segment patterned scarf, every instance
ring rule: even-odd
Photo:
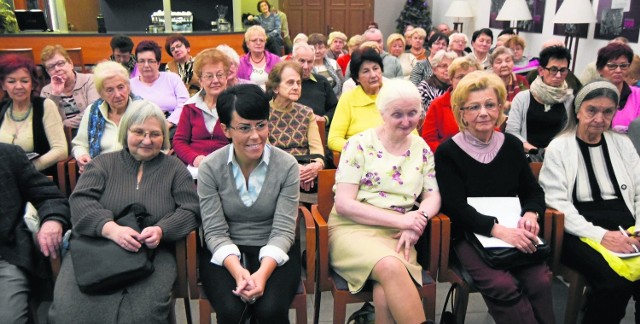
[[[92,159],[96,156],[100,154],[101,150],[100,142],[104,131],[105,125],[105,120],[104,116],[100,112],[99,106],[105,101],[102,99],[97,99],[91,106],[89,114],[88,134],[89,150],[90,156]]]
[[[573,89],[569,88],[566,81],[563,81],[563,84],[559,87],[553,87],[548,85],[543,82],[541,77],[539,76],[530,84],[530,90],[535,99],[539,102],[545,105],[552,105],[558,103],[563,103],[570,99],[573,94]]]

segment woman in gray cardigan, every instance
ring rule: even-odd
[[[299,246],[294,242],[299,190],[299,171],[297,161],[289,154],[268,144],[269,100],[259,86],[246,84],[229,88],[218,97],[216,108],[225,134],[232,143],[210,154],[199,166],[198,191],[203,218],[203,228],[206,247],[200,253],[200,274],[204,289],[212,306],[216,310],[218,323],[241,323],[251,316],[259,323],[288,323],[288,309],[300,281],[300,267]]]

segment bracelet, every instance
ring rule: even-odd
[[[429,215],[426,211],[420,210],[416,211],[428,220],[430,219]]]

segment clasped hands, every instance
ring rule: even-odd
[[[231,292],[238,297],[245,303],[252,304],[259,298],[264,294],[264,290],[266,282],[266,279],[258,269],[254,274],[250,274],[248,270],[243,268],[236,276],[236,289]]]
[[[318,173],[322,168],[321,164],[317,162],[315,162],[305,165],[299,165],[300,175],[300,187],[304,190],[308,191],[314,187],[314,182],[317,177]]]
[[[405,260],[409,261],[409,257],[411,249],[417,242],[426,227],[428,223],[428,219],[421,213],[417,211],[410,211],[402,216],[402,223],[400,232],[399,232],[392,237],[399,240],[396,247],[396,252],[399,253],[403,250]]]
[[[496,223],[491,230],[491,235],[504,241],[512,245],[520,251],[529,254],[533,253],[537,250],[539,227],[537,220],[538,216],[533,212],[526,212],[520,219],[518,222],[517,228],[508,228]]]
[[[149,249],[155,249],[159,244],[163,235],[162,229],[158,226],[150,226],[145,228],[139,233],[130,227],[118,225],[118,224],[112,221],[105,224],[102,231],[103,236],[111,240],[124,249],[131,252],[138,252],[144,243]]]

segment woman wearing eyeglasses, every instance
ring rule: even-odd
[[[618,107],[618,111],[612,121],[611,127],[614,131],[626,134],[630,123],[640,116],[640,88],[633,87],[626,83],[625,78],[633,59],[633,52],[628,45],[619,43],[610,43],[598,51],[598,56],[596,62],[596,68],[601,76],[614,84],[620,93],[620,99]]]
[[[584,276],[591,292],[587,294],[583,323],[620,323],[625,316],[625,311],[632,295],[637,296],[640,292],[639,280],[613,270],[610,265],[623,262],[611,252],[626,254],[634,252],[639,248],[638,231],[640,223],[640,158],[628,137],[608,130],[613,119],[621,112],[618,108],[620,96],[617,86],[605,80],[597,80],[585,85],[575,97],[575,109],[570,113],[568,127],[549,144],[539,180],[544,191],[547,205],[565,214],[561,262]],[[619,231],[619,226],[625,230],[635,225],[635,237],[630,238]],[[638,323],[638,303],[634,322]],[[634,318],[632,314],[626,318]]]
[[[232,143],[208,155],[199,167],[198,190],[202,215],[205,246],[200,252],[199,270],[204,289],[216,314],[218,323],[228,324],[244,323],[249,317],[260,323],[288,323],[288,309],[298,287],[301,272],[299,247],[295,239],[295,226],[298,209],[299,181],[299,169],[295,158],[288,153],[269,144],[268,120],[270,107],[267,95],[256,85],[243,84],[232,87],[224,91],[218,98],[216,106],[223,129]]]
[[[194,74],[197,76],[202,89],[187,101],[182,109],[173,142],[173,146],[177,155],[185,164],[197,167],[208,154],[228,144],[228,140],[223,131],[216,108],[217,97],[227,88],[227,76],[230,64],[228,56],[216,49],[206,49],[198,54],[194,62]]]
[[[182,34],[174,34],[167,37],[165,44],[165,51],[174,59],[166,63],[165,70],[179,75],[187,88],[191,96],[197,93],[200,89],[200,85],[198,81],[198,77],[194,72],[193,66],[194,62],[194,58],[190,53],[190,43]]]
[[[545,212],[544,193],[534,177],[523,153],[521,142],[512,135],[499,132],[494,129],[504,120],[503,107],[506,100],[506,91],[502,80],[494,73],[477,70],[464,77],[458,84],[451,96],[453,111],[460,132],[441,144],[435,154],[435,169],[442,200],[442,212],[451,218],[452,249],[457,260],[468,273],[485,300],[490,314],[497,323],[555,323],[551,291],[552,273],[543,261],[509,269],[497,269],[488,265],[466,237],[475,234],[498,238],[512,245],[524,254],[536,252],[535,240],[540,231],[537,217]],[[522,208],[516,228],[510,228],[498,223],[496,217],[479,212],[467,202],[467,197],[518,197]]]
[[[138,96],[151,101],[158,105],[162,109],[167,117],[176,109],[182,107],[184,103],[189,97],[188,91],[179,75],[171,72],[160,72],[161,48],[155,41],[147,40],[140,42],[136,47],[135,52],[139,76],[131,79],[131,91]],[[180,116],[178,115],[168,119],[171,124],[176,124]]]
[[[538,68],[539,75],[531,84],[529,90],[519,92],[512,100],[506,127],[506,132],[515,136],[522,141],[525,153],[529,154],[530,161],[542,161],[544,154],[544,150],[550,142],[564,127],[572,107],[573,91],[567,84],[565,80],[569,71],[569,65],[571,58],[569,50],[562,46],[550,46],[540,51],[540,64]]]
[[[66,50],[60,45],[49,45],[44,47],[41,53],[41,61],[47,72],[51,78],[51,83],[43,87],[40,94],[41,96],[52,100],[56,104],[63,119],[63,125],[77,129],[79,125],[86,107],[100,97],[96,89],[94,83],[93,74],[75,73],[73,64]]]

